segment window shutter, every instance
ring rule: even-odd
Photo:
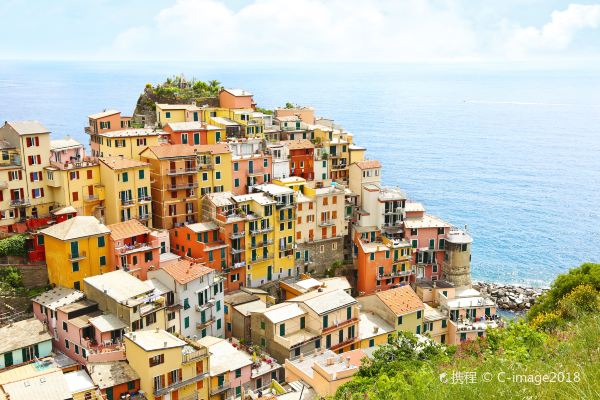
[[[42,188],[40,189],[41,195],[41,197],[44,197],[44,188]]]
[[[38,146],[39,146],[39,137],[35,137],[35,145]]]
[[[37,155],[37,163],[40,164],[41,164],[41,155]]]
[[[34,180],[34,174],[32,171],[30,174],[30,181],[33,182]]]
[[[22,180],[22,171],[18,171],[19,180]]]
[[[33,164],[33,156],[28,156],[28,164],[31,165]]]

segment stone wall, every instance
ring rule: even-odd
[[[533,305],[538,297],[549,289],[545,288],[541,288],[525,287],[516,285],[488,283],[484,282],[475,282],[473,285],[474,288],[480,291],[483,295],[487,295],[494,299],[500,309],[515,311],[526,311]]]
[[[21,273],[24,287],[28,289],[38,287],[42,287],[48,284],[48,275],[47,268],[46,264],[23,264],[12,263],[8,264],[0,264],[0,268],[4,268],[15,267],[19,269]]]
[[[303,243],[299,243],[295,251],[300,253],[300,258],[295,260],[295,266],[300,268],[300,272],[304,273],[309,272],[315,276],[323,276],[326,270],[330,268],[333,263],[337,261],[343,262],[344,258],[344,241],[342,236],[330,239]],[[305,266],[304,254],[305,250],[309,250],[309,264]],[[321,252],[321,246],[323,246],[323,252]]]

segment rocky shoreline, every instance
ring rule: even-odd
[[[481,292],[481,294],[489,296],[495,300],[499,309],[512,311],[515,312],[525,312],[533,305],[538,297],[549,289],[545,288],[538,288],[507,284],[500,284],[484,282],[474,282],[473,287]]]

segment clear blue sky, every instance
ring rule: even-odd
[[[1,0],[0,5],[1,26],[0,57],[5,59],[148,60],[217,60],[270,61],[474,61],[551,60],[559,62],[584,58],[597,58],[600,54],[600,2],[578,0],[574,2],[553,0],[211,0]]]

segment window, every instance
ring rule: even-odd
[[[68,349],[70,348],[70,342],[69,344],[68,340],[65,339],[65,348]]]
[[[281,323],[283,324],[280,324],[279,329],[279,335],[281,336],[285,336],[285,323]]]
[[[219,319],[217,321],[217,328],[218,330],[221,329],[222,325],[222,321],[223,320]]]
[[[189,300],[190,299],[186,298],[184,300],[184,310],[186,310],[190,308]]]
[[[221,178],[221,173],[220,171],[216,171],[215,175],[215,179],[218,180],[222,179]]]
[[[99,236],[97,240],[98,242],[98,247],[105,247],[105,237],[103,236]]]
[[[430,239],[429,242],[429,249],[434,249],[435,247],[435,239]]]
[[[138,175],[139,179],[144,179],[145,175],[145,171],[141,169],[138,171]]]
[[[215,156],[215,164],[219,165],[221,162],[221,156]]]
[[[171,114],[168,110],[166,113],[165,111],[165,117],[167,118],[171,118]]]
[[[417,325],[416,330],[416,334],[420,334],[421,332],[421,325]]]
[[[156,313],[153,313],[146,316],[146,326],[148,326],[154,323],[156,323],[157,317],[156,318]]]
[[[421,319],[422,313],[422,311],[418,310],[417,313],[417,319]]]
[[[240,186],[240,182],[239,178],[235,178],[234,181],[234,187],[238,187]]]
[[[418,240],[414,239],[411,242],[412,249],[413,248],[417,248],[418,246]]]
[[[323,328],[327,328],[328,326],[328,315],[324,315],[323,318]]]
[[[78,272],[79,270],[79,263],[77,262],[72,262],[72,272]]]
[[[184,319],[184,328],[187,328],[185,329],[189,328],[190,324],[189,319],[190,318],[186,316]]]
[[[148,262],[153,260],[153,256],[151,251],[147,252],[146,251],[144,255],[145,261],[146,262]]]
[[[241,376],[241,369],[236,369],[235,372],[235,376],[236,378],[240,378]]]
[[[261,330],[265,330],[265,323],[266,322],[262,321],[260,323],[260,328]]]
[[[369,256],[371,261],[374,261],[375,259],[375,253],[370,253],[370,254]]]
[[[466,340],[466,333],[461,333],[460,336],[460,340],[461,342]]]
[[[370,339],[369,342],[369,347],[373,347],[375,346],[375,342],[374,339]]]
[[[234,171],[238,171],[239,169],[239,164],[238,162],[234,162],[233,165],[233,167]]]
[[[159,365],[164,363],[164,354],[159,354],[149,359],[149,366],[152,367]]]
[[[100,264],[100,266],[105,266],[106,264],[106,256],[100,256],[99,260]]]
[[[68,332],[68,326],[66,321],[63,321],[62,323],[62,327],[63,331]]]
[[[443,319],[441,323],[441,327],[444,328],[448,327],[447,326],[447,320],[445,319]]]
[[[123,174],[122,172],[122,182],[128,182],[128,172],[124,172]]]
[[[266,347],[266,341],[264,337],[261,337],[261,345],[262,347]]]
[[[305,318],[303,315],[300,319],[300,329],[304,329],[305,327]]]
[[[402,316],[398,316],[397,321],[398,325],[402,325],[403,321],[403,317]]]
[[[445,240],[443,239],[439,239],[438,249],[443,250],[445,247]]]

